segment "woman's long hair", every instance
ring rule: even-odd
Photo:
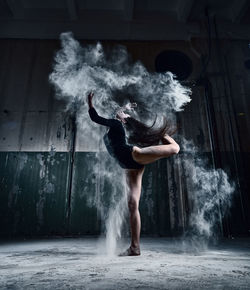
[[[158,145],[160,141],[163,137],[165,134],[172,135],[177,131],[177,128],[173,128],[173,127],[168,120],[164,117],[162,125],[155,128],[155,124],[157,119],[157,115],[155,119],[151,126],[146,125],[132,117],[130,117],[126,118],[126,121],[125,126],[129,134],[128,141],[130,144],[134,144],[139,146],[140,147],[145,147],[154,145]]]

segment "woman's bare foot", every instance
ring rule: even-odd
[[[118,256],[139,256],[140,254],[140,250],[139,246],[138,248],[130,246],[127,250],[119,254]]]

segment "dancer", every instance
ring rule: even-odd
[[[131,245],[126,251],[120,254],[120,256],[136,256],[140,255],[140,237],[141,223],[139,209],[139,203],[141,191],[143,173],[146,165],[163,158],[179,153],[179,145],[167,133],[171,131],[166,120],[160,128],[156,129],[145,125],[124,112],[124,110],[133,108],[137,105],[133,103],[128,104],[117,112],[116,119],[107,119],[99,116],[94,107],[92,101],[94,95],[92,92],[88,94],[88,99],[89,113],[91,120],[101,125],[109,127],[109,131],[104,136],[104,141],[109,154],[117,160],[121,167],[125,169],[127,185],[128,185],[128,205],[130,216],[131,240]],[[129,143],[139,145],[139,146],[127,145],[124,127],[130,132]],[[162,145],[159,145],[161,140]]]

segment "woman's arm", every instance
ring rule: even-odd
[[[89,109],[92,108],[93,108],[93,104],[92,101],[94,94],[95,93],[91,92],[88,94],[87,100],[88,98],[88,103]]]
[[[117,125],[118,120],[112,119],[107,119],[100,116],[99,116],[94,107],[92,101],[94,94],[95,93],[91,92],[88,95],[88,101],[89,111],[89,115],[92,121],[101,125],[108,126],[108,127],[112,127],[116,125]]]

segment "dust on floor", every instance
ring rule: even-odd
[[[183,251],[183,243],[177,240],[162,238],[144,238],[141,242],[142,255],[137,257],[127,257],[107,256],[101,252],[103,240],[91,238],[65,239],[56,239],[33,241],[6,242],[0,244],[0,289],[105,289],[109,290],[118,289],[235,289],[250,289],[250,239],[231,240],[225,241],[217,246],[204,251]]]

